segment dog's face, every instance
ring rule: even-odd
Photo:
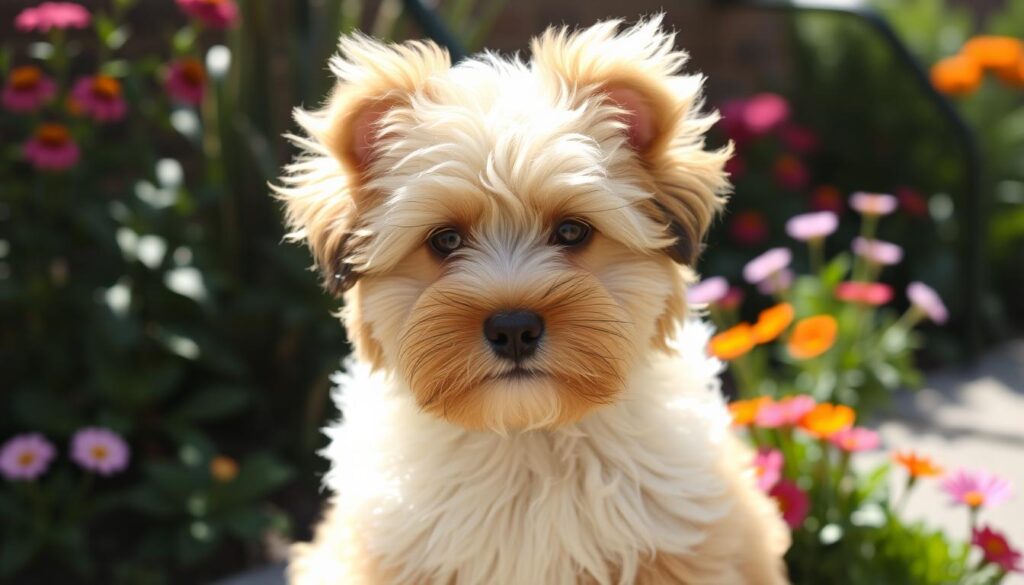
[[[307,239],[330,289],[345,293],[345,320],[360,358],[401,378],[422,408],[468,428],[500,430],[545,427],[573,421],[618,397],[631,370],[651,352],[668,350],[666,342],[685,311],[684,286],[704,233],[728,185],[721,169],[729,152],[703,150],[703,135],[715,118],[699,113],[701,78],[676,75],[686,56],[672,49],[672,36],[660,32],[657,18],[616,35],[617,22],[604,23],[574,34],[553,30],[534,41],[529,64],[489,56],[450,67],[447,55],[429,42],[387,46],[361,36],[342,39],[342,55],[331,64],[340,81],[324,110],[298,115],[310,138],[297,140],[309,151],[294,164],[279,191],[296,238]]]

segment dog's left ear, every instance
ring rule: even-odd
[[[606,110],[620,139],[634,151],[651,183],[655,195],[649,211],[655,220],[664,223],[671,243],[664,251],[677,262],[693,266],[699,256],[702,240],[714,216],[724,204],[730,186],[723,166],[731,155],[731,146],[715,151],[704,150],[704,134],[719,119],[716,113],[701,113],[703,76],[678,73],[687,59],[687,54],[674,48],[674,34],[663,32],[659,15],[619,32],[620,21],[607,21],[579,31],[571,32],[564,28],[551,28],[532,42],[532,64],[535,71],[550,78],[559,100],[574,108],[595,106]]]

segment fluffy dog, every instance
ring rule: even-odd
[[[616,20],[576,32],[552,28],[533,41],[529,62],[486,54],[452,66],[447,54],[429,41],[387,45],[359,35],[345,37],[331,66],[339,82],[322,110],[296,114],[307,135],[294,138],[305,150],[278,187],[294,239],[308,242],[329,290],[345,295],[343,318],[357,356],[344,368],[336,398],[346,420],[329,428],[331,469],[325,481],[334,498],[313,543],[296,545],[289,578],[298,585],[414,584],[531,585],[638,583],[783,583],[788,534],[773,504],[755,488],[749,454],[729,432],[729,419],[717,383],[719,364],[705,356],[706,327],[686,317],[685,290],[706,229],[723,202],[729,184],[722,169],[730,150],[706,151],[703,136],[718,117],[701,111],[701,76],[679,74],[686,59],[656,17],[623,31]]]

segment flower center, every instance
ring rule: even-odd
[[[33,66],[25,66],[16,68],[11,72],[10,79],[11,86],[17,90],[29,90],[35,88],[39,83],[42,77],[41,71],[37,68]]]
[[[17,464],[21,467],[27,467],[33,464],[36,460],[36,454],[30,451],[25,451],[20,454],[17,459]]]
[[[984,550],[992,557],[1000,557],[1007,554],[1009,551],[1007,544],[1001,540],[993,538],[984,543]]]
[[[203,66],[196,60],[190,59],[182,62],[181,67],[181,74],[183,79],[192,86],[201,86],[205,81],[206,75]]]
[[[59,124],[43,124],[38,130],[36,134],[38,140],[48,147],[58,147],[62,146],[70,141],[70,136],[66,128]]]
[[[963,497],[963,501],[970,506],[975,508],[981,506],[983,503],[985,498],[983,493],[976,490],[966,492]]]
[[[121,95],[121,84],[115,79],[111,77],[103,75],[98,75],[93,79],[91,89],[95,96],[105,100],[113,100]]]
[[[108,456],[109,452],[106,446],[102,445],[97,445],[90,448],[90,453],[95,460],[101,461],[105,460]]]

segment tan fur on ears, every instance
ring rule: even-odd
[[[575,105],[596,97],[610,100],[620,107],[628,143],[639,155],[653,183],[656,205],[650,207],[652,216],[666,223],[666,228],[676,239],[676,244],[666,252],[677,262],[693,265],[700,251],[700,242],[715,214],[724,204],[729,185],[723,166],[732,153],[731,146],[715,151],[704,151],[704,134],[717,121],[718,115],[701,113],[703,76],[680,75],[679,71],[688,58],[687,53],[674,49],[674,34],[661,31],[661,16],[656,16],[617,35],[621,22],[614,19],[580,31],[571,32],[566,28],[551,28],[531,43],[533,62],[537,70],[553,75],[563,89],[565,99]]]

